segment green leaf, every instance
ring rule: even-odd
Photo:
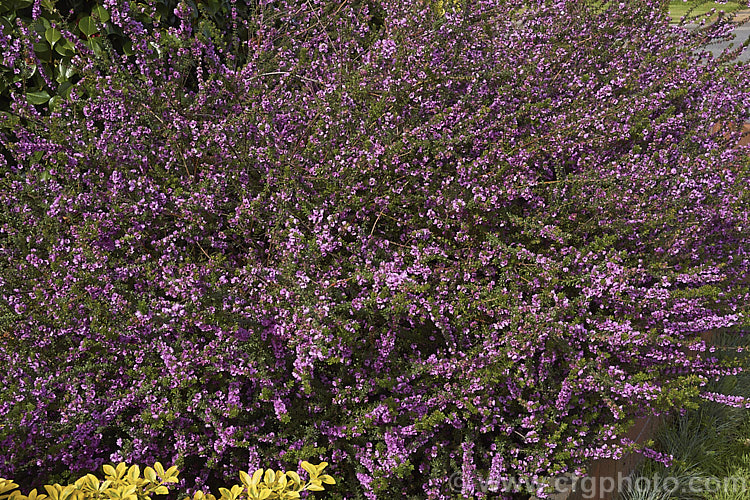
[[[73,55],[75,53],[74,46],[71,41],[65,40],[65,43],[61,42],[56,44],[54,49],[57,53],[65,57]]]
[[[156,9],[155,18],[160,21],[162,18],[167,19],[171,15],[173,15],[173,11],[166,5],[161,3],[156,5]]]
[[[57,29],[53,27],[49,27],[45,32],[45,39],[49,42],[50,46],[54,46],[56,42],[60,40],[62,36],[61,32]]]
[[[13,25],[11,21],[6,17],[0,17],[0,25],[2,28],[2,33],[6,35],[10,34],[11,33],[13,29]]]
[[[81,18],[78,23],[78,27],[82,33],[88,37],[98,32],[95,21],[89,16],[84,16],[86,17]]]
[[[56,70],[56,79],[58,83],[62,83],[68,80],[75,74],[75,70],[67,61],[61,60],[58,64]]]
[[[46,42],[39,42],[33,44],[33,48],[35,53],[42,59],[47,59],[47,55],[51,52],[51,46]]]
[[[47,29],[51,27],[49,22],[45,17],[40,17],[32,25],[35,31],[41,35],[43,35]]]
[[[91,14],[99,19],[103,24],[110,20],[110,16],[107,10],[101,6],[97,5],[92,10]]]
[[[48,104],[51,110],[55,110],[59,109],[59,107],[62,101],[62,98],[58,95],[56,95],[51,98]]]
[[[45,91],[36,91],[32,92],[27,92],[26,95],[28,102],[34,105],[41,105],[47,103],[50,99],[50,95]]]
[[[107,35],[111,35],[114,34],[123,36],[124,34],[122,29],[118,26],[111,23],[107,23],[104,27],[104,31]]]
[[[102,44],[99,38],[91,38],[83,42],[90,48],[91,48],[96,56],[102,56],[103,52]]]

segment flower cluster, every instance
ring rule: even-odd
[[[494,0],[430,3],[420,0],[262,0],[242,5],[244,37],[229,45],[209,24],[196,22],[195,3],[181,1],[168,28],[146,22],[159,2],[107,2],[108,25],[129,40],[130,56],[113,49],[73,57],[80,76],[67,97],[43,109],[19,98],[12,103],[13,127],[0,124],[5,154],[0,169],[0,473],[30,487],[117,461],[168,460],[193,481],[184,488],[214,487],[262,463],[283,469],[308,457],[330,461],[341,494],[349,498],[451,498],[450,474],[552,476],[581,469],[590,459],[618,454],[614,438],[639,414],[671,411],[693,401],[706,381],[738,370],[737,363],[715,359],[700,338],[705,331],[747,328],[750,207],[747,149],[733,147],[736,135],[712,132],[717,122],[730,131],[750,118],[750,68],[698,50],[727,27],[721,23],[693,30],[669,25],[660,0],[608,2]]]

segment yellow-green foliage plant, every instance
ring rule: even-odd
[[[128,468],[124,462],[116,466],[104,465],[105,481],[100,481],[94,474],[89,474],[64,487],[59,484],[43,486],[48,494],[38,493],[36,489],[24,496],[18,489],[18,485],[11,480],[0,478],[0,500],[151,500],[151,495],[163,495],[169,492],[167,485],[177,483],[178,470],[174,466],[165,470],[161,463],[156,462],[154,467],[145,467],[142,478],[139,465],[133,465]],[[220,488],[221,495],[218,500],[284,500],[299,498],[302,491],[324,491],[323,484],[336,484],[331,476],[321,473],[328,464],[323,462],[317,466],[303,460],[301,465],[309,474],[309,480],[305,483],[296,472],[277,471],[260,469],[254,472],[252,476],[244,471],[240,472],[241,484],[234,485],[229,488]],[[192,498],[186,496],[184,500],[217,500],[213,494],[197,491]]]
[[[316,466],[304,460],[301,465],[309,474],[309,479],[305,484],[296,472],[274,471],[268,468],[265,472],[261,469],[256,470],[252,476],[244,472],[240,472],[241,485],[233,485],[231,489],[220,488],[221,496],[218,500],[263,500],[267,499],[274,500],[286,500],[300,498],[300,491],[324,491],[323,484],[335,484],[335,480],[329,475],[321,473],[329,463],[323,462]],[[215,496],[198,490],[192,498],[188,497],[182,500],[217,500]]]
[[[461,0],[434,0],[431,5],[434,12],[440,17],[444,17],[446,10],[453,10],[461,7]]]

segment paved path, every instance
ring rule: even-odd
[[[737,22],[741,22],[746,21],[750,18],[750,9],[746,9],[746,10],[737,11],[735,21]]]
[[[750,37],[750,24],[746,24],[735,29],[733,33],[736,35],[735,39],[731,42],[721,42],[713,43],[707,46],[707,49],[711,51],[717,57],[721,52],[732,44],[735,48],[742,44],[746,40]],[[740,55],[737,60],[746,62],[750,60],[750,47],[747,47]]]
[[[707,48],[714,56],[718,56],[721,52],[732,44],[735,48],[742,44],[746,39],[750,38],[750,9],[747,9],[736,12],[733,21],[739,25],[733,32],[735,35],[735,39],[730,42],[719,42],[708,45]],[[750,47],[747,47],[742,53],[737,60],[746,62],[750,61]]]

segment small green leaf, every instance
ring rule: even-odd
[[[104,32],[108,35],[116,34],[119,35],[123,35],[123,33],[122,29],[118,26],[111,23],[109,23],[104,26]]]
[[[35,53],[43,59],[46,59],[46,57],[42,57],[49,54],[51,49],[50,45],[46,42],[38,42],[33,44],[33,48]]]
[[[90,38],[84,42],[94,53],[97,56],[102,56],[103,52],[102,44],[99,38]]]
[[[6,35],[10,34],[11,33],[13,29],[13,25],[9,19],[5,17],[0,17],[0,25],[2,28],[2,33]]]
[[[92,10],[91,14],[99,19],[103,24],[110,20],[110,16],[107,10],[101,6],[97,5]]]
[[[58,95],[56,95],[51,98],[48,104],[51,110],[55,110],[59,109],[59,107],[62,101],[62,98]]]
[[[166,19],[173,13],[167,5],[161,4],[156,5],[156,10],[153,14],[153,19],[157,21],[161,21],[162,19]]]
[[[64,81],[58,86],[57,91],[58,95],[65,99],[69,97],[73,84],[69,81]]]
[[[65,39],[65,43],[61,42],[55,45],[54,50],[59,54],[64,57],[72,56],[75,53],[74,46],[70,41],[66,40]]]
[[[75,70],[67,61],[61,60],[58,64],[56,69],[57,71],[56,79],[58,83],[62,83],[68,80],[75,74]]]
[[[45,91],[36,91],[32,92],[27,92],[26,95],[28,102],[34,105],[41,105],[47,103],[50,99],[50,95]]]
[[[78,23],[78,27],[82,33],[88,37],[94,34],[98,31],[95,23],[93,19],[89,16],[84,16],[86,17],[81,18]]]
[[[46,18],[40,17],[32,24],[33,29],[39,34],[43,35],[50,26],[49,22]]]
[[[62,38],[61,32],[57,29],[53,27],[49,27],[45,32],[45,37],[51,46],[55,46],[53,45]]]

